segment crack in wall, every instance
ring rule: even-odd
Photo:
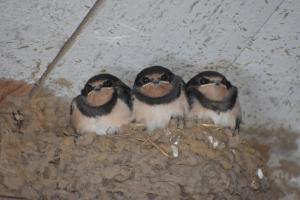
[[[277,10],[278,11],[281,6],[286,0],[282,0],[275,8],[273,11],[267,18],[264,22],[252,36],[250,36],[248,42],[246,44],[241,50],[234,58],[231,63],[232,64],[236,63],[237,60],[246,49],[246,48],[251,47],[254,41],[255,41],[255,37],[260,33],[263,28],[268,22],[274,14]]]

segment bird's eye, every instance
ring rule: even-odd
[[[227,87],[228,88],[232,87],[231,86],[231,83],[224,78],[223,78],[221,82],[221,83]]]
[[[164,74],[161,76],[161,80],[165,81],[169,81],[169,75],[168,74]]]
[[[87,83],[84,89],[85,93],[87,94],[91,92],[93,89],[94,91],[94,87],[92,85],[88,84]]]
[[[147,77],[143,77],[142,79],[142,83],[145,84],[149,83],[150,81],[151,80]]]
[[[223,85],[227,85],[228,84],[227,80],[223,78],[221,82]]]
[[[112,87],[113,86],[113,82],[111,80],[107,80],[103,83],[103,87]]]
[[[200,78],[199,83],[202,85],[210,83],[209,82],[209,80],[205,78]]]

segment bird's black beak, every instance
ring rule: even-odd
[[[221,84],[221,81],[214,81],[215,85],[218,86]]]
[[[161,82],[159,80],[153,80],[153,84],[157,85]]]
[[[94,88],[94,91],[100,91],[102,88],[102,86],[98,86]]]

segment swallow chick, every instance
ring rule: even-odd
[[[77,133],[81,133],[94,132],[99,135],[103,135],[108,134],[115,133],[119,132],[122,125],[128,124],[131,120],[131,110],[132,106],[131,95],[131,91],[129,87],[125,84],[118,78],[110,74],[99,74],[89,79],[82,90],[80,95],[74,98],[71,104],[71,122]]]
[[[132,91],[133,97],[133,117],[136,122],[144,124],[148,131],[152,131],[158,128],[165,128],[169,125],[171,118],[175,118],[180,119],[182,122],[188,110],[188,105],[187,98],[185,90],[185,85],[182,79],[174,74],[168,69],[161,66],[151,66],[141,71],[136,77]]]
[[[212,120],[214,124],[226,127],[239,130],[241,119],[241,111],[240,104],[238,98],[238,91],[237,87],[233,86],[222,74],[215,71],[204,71],[195,76],[188,82],[186,86],[189,99],[190,109],[188,117],[191,118],[195,118],[201,120]]]

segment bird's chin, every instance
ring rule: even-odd
[[[90,93],[89,94],[86,99],[89,105],[92,106],[101,106],[105,104],[111,100],[113,95],[113,90],[110,90],[106,89],[108,90],[93,91]]]
[[[209,99],[215,101],[221,101],[225,99],[229,94],[229,92],[227,88],[222,86],[222,85],[217,86],[212,84],[211,85],[209,84],[204,87],[202,86],[197,89]]]
[[[168,94],[172,91],[173,87],[170,83],[161,83],[159,84],[149,84],[145,85],[140,88],[140,92],[146,96],[154,98],[157,98],[162,97]]]

